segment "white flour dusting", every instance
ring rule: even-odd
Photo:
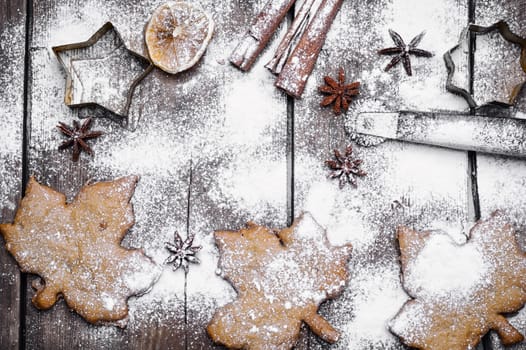
[[[404,284],[413,290],[420,290],[431,298],[453,298],[459,295],[463,296],[483,286],[489,268],[481,252],[473,245],[457,245],[445,232],[433,232],[433,233],[416,259],[409,264],[408,269],[411,273],[404,276]]]
[[[21,175],[22,147],[23,104],[24,44],[25,32],[23,22],[19,21],[15,23],[8,23],[2,24],[0,32],[0,51],[4,57],[0,65],[0,173],[0,206],[9,210],[14,210],[16,206],[16,194],[20,192],[20,179],[11,174],[15,173]]]
[[[191,158],[195,169],[204,164],[208,172],[192,174],[212,181],[201,188],[213,209],[221,208],[239,218],[273,222],[282,226],[286,218],[287,168],[283,143],[286,136],[285,98],[273,87],[274,77],[262,67],[273,49],[257,61],[251,72],[244,74],[224,63],[247,23],[218,31],[194,76],[183,75],[170,78],[155,72],[142,83],[145,93],[157,91],[156,106],[136,94],[130,115],[141,114],[137,132],[132,133],[107,120],[97,120],[94,129],[105,129],[106,135],[92,143],[96,156],[90,162],[91,172],[107,177],[132,173],[143,175],[134,199],[137,223],[126,242],[143,248],[160,265],[168,255],[162,244],[172,238],[173,230],[185,233],[186,194]],[[351,321],[346,314],[336,327],[343,330],[349,349],[363,349],[373,343],[376,348],[394,347],[398,342],[383,326],[405,299],[397,278],[397,265],[380,266],[369,261],[394,233],[382,231],[387,227],[394,227],[402,217],[421,227],[464,226],[465,212],[457,208],[467,203],[467,191],[458,194],[458,188],[467,188],[465,154],[417,146],[389,144],[358,152],[369,175],[358,181],[358,189],[338,190],[337,181],[327,180],[323,161],[331,156],[297,156],[295,165],[297,196],[296,211],[309,210],[328,232],[329,239],[335,244],[353,243],[357,261],[354,283],[349,285],[347,302],[354,310]],[[456,18],[465,18],[466,13],[448,13],[452,9],[461,8],[455,0],[427,1],[390,1],[380,9],[378,1],[359,3],[346,1],[329,33],[325,48],[339,48],[346,37],[345,48],[351,51],[362,42],[378,42],[378,49],[393,45],[388,33],[389,28],[399,32],[406,42],[424,30],[428,31],[419,47],[435,52],[434,58],[412,58],[414,77],[406,77],[400,65],[384,73],[389,57],[370,52],[360,53],[359,59],[375,63],[365,70],[356,70],[350,57],[342,62],[348,70],[348,79],[361,80],[365,89],[348,114],[385,108],[466,110],[465,101],[445,91],[445,69],[441,54],[457,42],[460,31]],[[50,51],[50,46],[86,40],[107,20],[112,20],[132,48],[141,53],[143,25],[160,1],[149,1],[138,6],[117,1],[94,0],[74,8],[66,3],[49,16],[37,16],[35,26],[46,29],[37,32],[34,38],[35,49],[32,53],[32,158],[36,160],[48,152],[54,152],[61,138],[54,129],[59,120],[70,121],[76,114],[63,105],[64,75]],[[215,273],[218,257],[210,228],[204,223],[192,223],[203,249],[199,254],[201,265],[192,265],[187,281],[188,307],[199,317],[207,318],[212,309],[231,300],[235,295],[232,288]],[[142,322],[181,317],[184,292],[184,273],[165,267],[159,281],[150,293],[131,302],[131,318]],[[205,6],[214,12],[217,24],[236,10],[234,2],[223,1]],[[374,26],[365,28],[368,23],[351,23],[343,18],[348,13],[375,13]],[[213,86],[210,96],[221,102],[216,105],[200,95],[193,100],[184,98],[199,90],[205,80]],[[309,81],[304,98],[318,101],[316,86],[321,79],[315,72]],[[316,102],[309,102],[313,110],[296,118],[321,118]],[[514,178],[515,174],[500,170],[488,175],[488,183],[495,178]],[[0,149],[21,142],[20,136],[3,135],[1,127],[0,136],[13,139],[15,143],[0,143]],[[322,52],[317,65],[327,72],[327,54]],[[166,89],[177,89],[179,99],[174,101]],[[0,194],[13,192],[10,184],[0,188]],[[394,92],[385,98],[379,94],[387,87]],[[506,187],[501,182],[494,194]]]
[[[366,346],[370,346],[378,349],[387,347],[393,343],[393,335],[387,330],[387,323],[399,310],[408,298],[400,283],[399,276],[399,269],[394,266],[385,267],[383,266],[374,266],[357,271],[351,282],[351,295],[355,300],[356,309],[353,311],[354,317],[343,327],[345,338],[341,340],[350,349],[362,349]]]

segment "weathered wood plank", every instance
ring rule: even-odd
[[[327,228],[330,240],[335,244],[349,242],[355,247],[350,265],[351,279],[348,288],[341,297],[324,305],[321,312],[342,334],[341,340],[330,348],[345,349],[402,349],[403,345],[386,329],[386,324],[408,298],[400,285],[397,241],[395,237],[395,228],[402,223],[418,229],[429,228],[447,228],[452,234],[460,231],[473,218],[468,208],[470,202],[467,153],[389,141],[374,148],[355,147],[356,156],[364,160],[363,167],[368,173],[366,177],[358,179],[358,189],[347,186],[342,190],[338,190],[338,181],[325,179],[329,171],[322,162],[331,157],[333,148],[343,149],[350,141],[344,130],[344,118],[335,116],[329,108],[325,109],[318,106],[323,96],[316,91],[325,75],[336,77],[340,66],[346,70],[348,81],[362,81],[361,96],[353,103],[345,118],[351,118],[361,111],[396,111],[400,109],[432,110],[439,109],[463,110],[465,106],[462,100],[444,91],[446,73],[441,54],[458,42],[458,35],[467,22],[467,1],[443,0],[439,1],[429,0],[416,2],[375,0],[361,3],[354,1],[345,2],[331,30],[315,70],[308,83],[304,98],[294,104],[294,152],[295,216],[304,210],[310,211],[319,222]],[[399,32],[407,42],[422,31],[428,30],[419,47],[435,52],[435,57],[428,59],[413,59],[413,77],[407,77],[400,64],[388,72],[382,71],[391,58],[377,55],[377,49],[394,45],[388,35],[389,28]],[[310,338],[311,348],[329,348],[326,344],[314,336]]]
[[[8,222],[13,219],[18,200],[22,192],[22,170],[24,102],[24,83],[26,20],[26,14],[25,1],[9,1],[1,0],[0,5],[0,100],[1,107],[0,112],[0,222]],[[15,261],[5,249],[3,241],[0,237],[0,311],[0,325],[0,349],[18,349],[20,341],[19,337],[20,317],[20,273]]]
[[[505,211],[517,230],[517,237],[522,247],[526,250],[526,164],[523,160],[505,157],[478,155],[477,162],[477,169],[478,187],[482,217],[486,217],[498,209]],[[517,49],[504,43],[495,47],[490,47],[491,53],[484,47],[475,54],[475,61],[476,73],[480,82],[481,90],[491,95],[507,88],[501,84],[505,81],[524,81],[526,76],[517,65]],[[499,20],[506,20],[510,25],[511,30],[522,37],[526,37],[526,30],[523,24],[526,19],[526,2],[522,1],[504,2],[493,0],[476,1],[476,22],[483,25],[489,25]],[[488,349],[502,350],[507,349],[517,350],[526,348],[526,342],[509,347],[504,347],[496,334],[492,333],[488,343]],[[524,334],[526,327],[526,310],[522,309],[517,315],[509,317],[511,324]],[[524,117],[526,110],[526,98],[523,90],[516,107],[512,109],[510,114]],[[485,60],[489,53],[494,61],[501,59],[509,64],[495,64],[488,67]],[[498,85],[493,83],[496,76],[499,81]],[[476,63],[482,62],[482,67]]]
[[[66,193],[71,198],[88,179],[103,180],[129,174],[138,174],[141,178],[133,199],[136,223],[122,242],[124,246],[141,248],[161,267],[168,254],[163,245],[173,239],[174,231],[184,232],[186,227],[190,161],[186,146],[188,115],[172,116],[176,103],[185,92],[181,87],[185,81],[198,74],[197,70],[174,78],[156,70],[136,89],[129,116],[137,123],[137,130],[133,132],[122,128],[118,122],[107,119],[97,119],[93,128],[105,131],[105,135],[92,143],[95,153],[93,160],[84,153],[78,163],[71,162],[69,151],[60,152],[55,149],[62,139],[54,128],[58,121],[69,123],[78,116],[101,111],[89,109],[70,109],[63,104],[65,75],[51,51],[51,46],[84,41],[109,19],[116,25],[126,43],[140,52],[143,46],[143,28],[156,4],[152,1],[138,1],[114,3],[95,0],[91,1],[57,1],[35,2],[31,64],[32,72],[30,92],[31,106],[29,173],[37,176],[40,181]],[[63,301],[50,310],[45,312],[38,311],[27,302],[27,344],[29,348],[67,349],[71,348],[124,349],[184,349],[186,340],[184,301],[184,276],[172,273],[169,266],[163,266],[162,276],[152,291],[144,296],[130,299],[130,318],[125,331],[111,326],[91,326],[75,314],[68,311]],[[28,285],[28,297],[33,294]]]
[[[526,164],[523,160],[501,157],[479,156],[477,162],[479,194],[481,206],[481,217],[487,217],[494,211],[498,209],[503,210],[508,215],[517,231],[517,237],[523,249],[526,248],[526,215]],[[524,334],[526,327],[526,310],[522,309],[517,315],[513,315],[509,317],[510,323]],[[517,350],[526,348],[525,342],[509,347],[504,347],[496,334],[492,333],[490,339],[490,349],[498,349],[500,350],[509,349]]]
[[[286,97],[273,86],[275,77],[263,67],[270,58],[278,42],[275,37],[270,46],[258,60],[249,72],[244,73],[228,63],[228,58],[256,14],[267,1],[238,1],[228,2],[202,1],[203,5],[214,14],[217,30],[206,54],[200,77],[203,89],[200,93],[189,94],[181,103],[181,109],[176,113],[188,114],[195,120],[190,124],[196,137],[192,145],[192,175],[189,232],[196,235],[196,242],[204,247],[199,254],[201,265],[190,267],[187,282],[188,349],[216,348],[206,334],[206,328],[216,309],[233,300],[236,296],[233,288],[217,274],[218,253],[213,237],[214,230],[237,230],[245,226],[246,222],[252,221],[272,227],[284,227],[287,223],[287,112]]]

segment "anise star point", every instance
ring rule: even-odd
[[[389,29],[389,33],[396,46],[379,50],[377,54],[384,55],[396,55],[383,70],[388,71],[402,61],[405,70],[408,76],[412,76],[412,72],[410,54],[419,57],[431,57],[435,54],[425,50],[417,48],[425,34],[425,31],[413,38],[409,44],[406,44],[400,35],[393,30]]]
[[[168,242],[165,243],[165,248],[171,253],[165,261],[165,264],[169,264],[173,265],[173,270],[175,271],[182,267],[186,273],[188,272],[190,263],[199,264],[200,262],[196,255],[202,248],[201,246],[194,246],[193,241],[195,237],[194,235],[189,235],[184,241],[182,238],[177,231],[174,234],[174,243]]]
[[[74,120],[73,123],[73,127],[61,122],[57,125],[59,131],[68,138],[59,145],[58,149],[61,150],[71,147],[73,148],[73,152],[72,159],[74,162],[78,161],[80,154],[82,150],[91,155],[93,155],[93,151],[86,141],[92,139],[100,137],[104,133],[101,131],[90,131],[92,121],[92,117],[88,118],[80,125],[78,121]]]
[[[342,108],[345,112],[349,109],[349,104],[355,96],[359,95],[360,82],[355,82],[348,84],[345,83],[345,73],[343,68],[339,68],[338,81],[328,76],[323,77],[326,85],[319,86],[319,91],[327,95],[322,101],[320,105],[324,107],[333,104],[333,112],[337,115],[341,114]]]
[[[339,178],[339,185],[340,189],[344,188],[346,183],[350,183],[353,187],[357,187],[356,178],[366,176],[367,174],[361,167],[363,160],[355,158],[353,155],[353,149],[352,144],[346,147],[343,155],[338,149],[334,150],[334,160],[327,160],[325,163],[331,170],[328,176],[330,179]]]

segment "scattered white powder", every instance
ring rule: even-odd
[[[469,237],[470,231],[474,224],[474,222],[460,221],[452,221],[448,222],[441,220],[436,220],[430,222],[427,226],[431,228],[435,232],[445,232],[452,241],[458,245],[462,245],[466,243],[467,238]]]
[[[25,37],[24,25],[20,23],[7,23],[1,25],[0,36],[0,50],[3,56],[3,61],[0,65],[0,103],[2,107],[0,109],[0,156],[4,157],[10,155],[20,154],[22,145],[22,130],[23,86],[23,77],[24,71],[23,66],[24,58],[23,41]],[[14,118],[14,116],[20,116],[20,118]]]
[[[175,299],[184,300],[184,270],[174,271],[173,272],[170,266],[164,267],[158,281],[153,286],[151,290],[137,301],[137,304],[148,304],[148,302],[157,301],[169,303],[171,299]]]
[[[207,307],[214,308],[222,306],[234,299],[236,294],[232,286],[217,274],[218,270],[218,257],[216,245],[212,235],[208,235],[206,238],[199,241],[203,248],[199,253],[200,264],[191,266],[191,272],[188,276],[187,281],[187,296],[189,300],[190,307],[199,310],[199,303],[203,304],[203,309]],[[209,313],[215,310],[208,310]]]
[[[491,156],[479,156],[477,161],[479,194],[481,204],[481,216],[487,216],[497,209],[504,209],[514,220],[516,225],[522,229],[526,229],[526,217],[524,214],[526,211],[526,163],[521,159],[504,158]]]
[[[486,279],[485,276],[488,272],[489,268],[482,254],[475,245],[470,244],[462,245],[458,245],[445,233],[433,232],[420,253],[415,260],[410,263],[408,267],[408,271],[404,276],[405,284],[413,290],[419,290],[430,298],[441,297],[451,298],[460,295],[464,296],[474,291],[476,287],[481,287]]]
[[[454,189],[463,188],[467,187],[467,177],[461,176],[456,172],[447,171],[444,167],[446,163],[448,168],[461,169],[466,164],[465,159],[464,152],[439,149],[435,149],[431,158],[427,152],[398,152],[393,155],[393,159],[396,164],[391,175],[395,179],[404,179],[403,183],[406,183],[410,188],[414,200],[419,199],[423,201],[430,200],[436,195],[444,196],[445,195],[451,196],[450,199],[453,200],[459,195],[454,193]],[[422,171],[415,169],[416,166],[424,170]]]
[[[406,76],[401,63],[384,74],[400,79],[393,87],[398,89],[399,96],[404,102],[404,108],[414,109],[431,108],[441,109],[462,110],[467,108],[466,102],[445,90],[445,84],[447,73],[442,54],[457,44],[460,31],[457,18],[467,19],[467,9],[456,0],[444,0],[440,1],[424,0],[419,2],[409,1],[396,1],[388,2],[386,8],[381,10],[381,16],[383,23],[375,29],[381,34],[383,40],[379,40],[379,48],[394,46],[387,29],[393,29],[401,35],[405,42],[409,43],[412,38],[424,31],[426,33],[418,47],[435,54],[430,58],[411,57],[413,76]],[[377,64],[385,66],[391,58],[387,56],[378,56]],[[458,68],[463,69],[460,63]]]
[[[284,174],[283,160],[268,160],[264,158],[255,167],[251,159],[243,159],[235,160],[219,173],[217,178],[218,182],[218,187],[211,190],[210,197],[217,203],[219,207],[244,212],[252,212],[255,216],[251,219],[256,221],[274,216],[280,216],[276,209],[275,204],[283,201],[283,195],[287,189],[286,174]]]
[[[116,303],[116,300],[110,296],[108,295],[103,294],[102,299],[104,307],[108,310],[113,310],[114,307]]]
[[[273,87],[273,76],[263,66],[245,74],[217,61],[226,61],[230,50],[224,48],[236,45],[227,29],[216,34],[202,60],[197,66],[198,74],[169,77],[155,70],[140,84],[132,101],[129,120],[136,124],[137,132],[122,129],[115,121],[95,119],[93,130],[105,130],[105,136],[91,143],[96,155],[90,162],[88,172],[100,179],[137,173],[141,178],[133,200],[137,222],[123,244],[142,248],[158,264],[162,264],[168,255],[163,243],[172,240],[175,228],[184,235],[190,165],[193,160],[194,181],[213,181],[212,190],[219,190],[221,194],[211,192],[207,198],[196,200],[195,206],[202,200],[217,208],[226,203],[245,220],[260,219],[285,224],[287,174],[284,142],[286,135],[286,98]],[[50,176],[64,170],[60,164],[48,164],[41,170],[35,161],[56,150],[56,146],[62,139],[54,128],[58,121],[71,122],[78,112],[63,104],[65,75],[51,51],[50,46],[87,40],[106,20],[111,19],[123,36],[124,42],[142,50],[142,37],[144,24],[157,4],[132,5],[119,2],[92,1],[77,8],[66,4],[61,5],[45,17],[35,13],[35,27],[42,28],[34,36],[35,48],[32,52],[32,134],[31,167]],[[188,311],[203,325],[217,306],[228,302],[234,293],[232,287],[216,274],[218,255],[209,227],[191,227],[197,236],[195,242],[204,246],[198,255],[202,264],[192,265],[187,282]],[[184,294],[185,280],[183,271],[171,272],[169,267],[163,267],[161,278],[151,291],[142,297],[130,300],[130,329],[164,320],[182,320],[184,316]],[[229,18],[229,12],[240,10],[227,2],[214,5],[218,16]],[[196,96],[206,80],[212,87],[205,101]],[[210,213],[204,210],[201,217],[192,217],[193,222],[201,221]],[[128,283],[141,282],[140,274]],[[239,174],[233,165],[244,166]],[[211,100],[224,101],[216,106]],[[177,91],[177,100],[173,99],[173,90]],[[193,193],[201,190],[194,184]],[[150,104],[153,93],[156,102]],[[246,94],[256,90],[260,94]],[[70,155],[64,151],[64,160]]]
[[[324,231],[309,213],[305,213],[297,224],[292,235],[292,240],[284,247],[280,246],[260,251],[261,255],[255,257],[254,252],[247,249],[256,242],[246,242],[242,236],[238,236],[238,246],[246,250],[224,249],[220,262],[222,273],[228,278],[232,278],[235,283],[244,283],[243,287],[260,293],[271,303],[277,302],[285,304],[287,302],[295,306],[302,306],[313,303],[318,305],[330,294],[341,292],[346,284],[346,280],[336,272],[349,258],[350,250],[346,247],[332,247],[324,238]],[[232,277],[241,274],[245,277]],[[270,233],[261,232],[262,236]],[[335,270],[331,271],[333,265]]]
[[[243,74],[224,64],[239,35],[242,24],[221,29],[213,40],[194,79],[184,75],[169,78],[155,72],[141,84],[145,92],[157,91],[156,104],[150,104],[135,95],[130,118],[141,115],[136,132],[131,133],[108,121],[96,120],[96,128],[108,131],[104,137],[93,143],[96,155],[90,165],[100,177],[131,173],[143,175],[134,199],[137,223],[126,242],[144,247],[149,255],[160,265],[167,255],[162,242],[172,240],[171,226],[184,233],[186,204],[190,159],[194,159],[193,166],[207,164],[207,173],[194,174],[194,178],[213,179],[204,188],[210,207],[231,211],[238,220],[253,219],[284,225],[286,218],[286,164],[283,144],[286,133],[285,99],[272,85],[274,78],[262,66],[270,57],[261,57],[251,72]],[[364,349],[368,341],[378,339],[382,349],[398,344],[383,326],[404,299],[396,278],[398,265],[393,262],[388,269],[367,261],[382,259],[375,249],[393,249],[392,230],[386,232],[381,229],[394,227],[401,218],[425,226],[429,223],[455,225],[467,215],[462,209],[467,201],[467,191],[459,193],[458,188],[467,188],[465,153],[390,143],[371,150],[360,150],[368,176],[358,180],[359,188],[340,191],[336,182],[327,180],[323,160],[331,155],[307,156],[298,152],[296,159],[297,211],[308,209],[327,231],[332,243],[352,242],[358,263],[353,270],[357,276],[347,290],[351,296],[330,303],[355,309],[354,319],[347,327],[336,319],[335,326],[343,331],[351,349]],[[342,48],[342,38],[347,38],[348,53],[365,42],[378,42],[378,48],[393,45],[386,29],[395,29],[408,41],[423,30],[428,31],[420,47],[435,52],[434,58],[413,58],[414,77],[405,77],[400,65],[387,73],[382,70],[389,57],[379,57],[376,52],[360,53],[359,60],[373,62],[367,69],[357,70],[349,57],[341,61],[349,68],[348,77],[362,81],[366,89],[349,114],[374,109],[405,107],[418,109],[443,108],[462,110],[467,106],[460,98],[444,91],[445,71],[441,55],[456,43],[460,29],[454,18],[467,18],[467,13],[451,14],[451,9],[465,10],[454,0],[434,1],[389,1],[386,7],[346,1],[331,31],[317,65],[321,68],[309,80],[304,99],[319,101],[316,89],[320,75],[329,69],[327,55],[334,57],[331,49]],[[63,105],[64,75],[49,50],[50,46],[86,40],[109,18],[117,25],[127,43],[138,52],[142,52],[142,29],[150,13],[158,4],[158,0],[136,5],[118,1],[93,0],[77,7],[64,4],[48,16],[36,15],[35,46],[32,56],[32,159],[38,159],[47,152],[54,152],[60,137],[53,128],[59,120],[69,120],[76,114]],[[192,266],[187,281],[188,308],[205,323],[215,308],[233,299],[235,291],[215,273],[218,256],[207,219],[207,207],[202,207],[201,217],[192,218],[192,226],[203,249],[198,255],[202,262]],[[164,267],[161,277],[150,293],[131,301],[131,327],[140,327],[141,322],[183,318],[184,272]],[[510,205],[523,180],[515,180],[513,188],[505,186],[504,179],[516,179],[522,168],[518,166],[512,170],[497,169],[484,178],[484,171],[478,172],[483,186],[494,186],[494,191],[481,198],[483,203],[491,203],[493,194],[512,193],[504,204]],[[215,106],[198,96],[184,100],[199,90],[204,81],[217,84],[217,99],[225,102]],[[223,1],[209,6],[220,22],[243,4]],[[345,14],[372,13],[376,18],[374,25],[346,21]],[[311,101],[312,110],[297,116],[297,127],[307,118],[318,120],[322,116]],[[212,227],[234,229],[235,224],[214,222]],[[180,99],[173,101],[167,89],[178,89]],[[387,89],[394,91],[386,97],[370,98]],[[345,316],[334,309],[334,315],[346,322]],[[56,175],[52,164],[47,164],[51,176]],[[484,159],[478,166],[486,170]],[[495,178],[504,180],[494,185]]]
[[[164,130],[151,127],[145,128],[144,133],[139,133],[135,132],[131,133],[117,127],[114,132],[116,134],[128,134],[126,138],[121,137],[114,139],[105,138],[100,140],[101,144],[97,144],[98,148],[102,148],[93,161],[100,167],[112,169],[126,169],[127,172],[155,176],[167,177],[176,175],[183,168],[190,168],[189,157],[190,151],[187,143],[182,142],[177,146],[174,141],[178,141],[165,133]],[[152,147],[152,145],[157,145],[157,147]],[[186,157],[181,157],[182,153]],[[161,152],[159,148],[163,148]]]
[[[344,337],[341,341],[347,349],[351,349],[380,348],[384,349],[391,345],[396,341],[396,337],[387,330],[387,322],[397,313],[408,298],[400,283],[399,270],[396,266],[373,266],[356,271],[350,283],[350,296],[355,299],[356,308],[352,310],[353,318],[343,327]]]
[[[276,99],[284,101],[275,91],[269,88],[273,82],[272,76],[265,71],[255,69],[257,74],[238,80],[225,90],[225,96],[220,100],[224,100],[225,105],[225,109],[224,113],[226,117],[224,126],[225,130],[228,134],[228,138],[223,141],[228,143],[237,144],[241,146],[252,144],[255,139],[260,142],[272,142],[272,131],[278,126],[284,125],[278,121],[283,119],[283,111],[276,110],[276,105],[267,101]]]
[[[476,39],[477,48],[475,52],[474,89],[474,97],[478,104],[482,104],[494,101],[499,101],[508,102],[511,94],[515,86],[526,80],[526,74],[522,69],[520,64],[521,48],[517,45],[507,41],[496,31],[488,35],[479,35]]]
[[[327,180],[323,181],[324,182],[313,183],[306,197],[306,201],[303,209],[310,212],[315,213],[316,217],[320,224],[327,229],[330,240],[335,244],[342,244],[348,242],[352,244],[354,250],[362,250],[374,243],[375,234],[367,229],[368,225],[366,216],[359,210],[359,206],[364,203],[359,197],[350,205],[344,201],[346,197],[338,195],[339,187]]]
[[[17,196],[20,192],[21,188],[20,178],[12,174],[21,176],[22,162],[22,138],[23,106],[24,42],[25,34],[23,20],[15,23],[3,23],[0,27],[0,52],[2,52],[3,60],[0,64],[0,167],[0,206],[11,211],[16,210]]]

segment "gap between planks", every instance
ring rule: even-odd
[[[29,86],[31,79],[31,73],[30,50],[32,40],[33,24],[33,0],[26,0],[25,56],[24,63],[24,86],[23,127],[22,170],[21,186],[23,195],[29,178],[28,149],[29,130],[30,120],[30,105]],[[287,195],[288,225],[292,223],[295,215],[294,200],[294,126],[295,116],[294,112],[295,102],[294,98],[287,96],[287,171],[288,191]],[[472,199],[475,219],[480,219],[480,207],[477,184],[477,154],[474,152],[469,152],[469,171]],[[20,314],[19,349],[26,349],[25,336],[26,326],[25,322],[26,310],[27,288],[27,275],[21,273],[20,296]],[[190,196],[192,185],[192,175],[193,163],[190,162],[190,176],[188,192],[187,217],[187,235],[189,234],[191,197]],[[471,38],[470,53],[470,65],[469,74],[470,90],[473,86],[473,38]],[[468,0],[469,8],[469,22],[474,22],[475,4],[475,0]],[[187,312],[187,304],[186,287],[187,279],[185,274],[185,324],[188,325]],[[289,25],[294,15],[294,5],[287,16],[287,25]],[[484,349],[491,349],[487,336],[483,343]],[[188,338],[187,332],[185,332],[185,348],[187,348]]]
[[[26,0],[25,45],[24,68],[23,107],[22,164],[22,178],[20,182],[22,187],[21,190],[22,196],[24,196],[27,183],[29,179],[29,153],[29,134],[28,136],[30,121],[30,94],[31,68],[31,58],[30,49],[32,42],[33,18],[33,0]],[[20,273],[20,293],[19,308],[20,312],[19,317],[19,349],[26,349],[26,340],[25,336],[26,332],[27,289],[28,277],[26,273]]]

